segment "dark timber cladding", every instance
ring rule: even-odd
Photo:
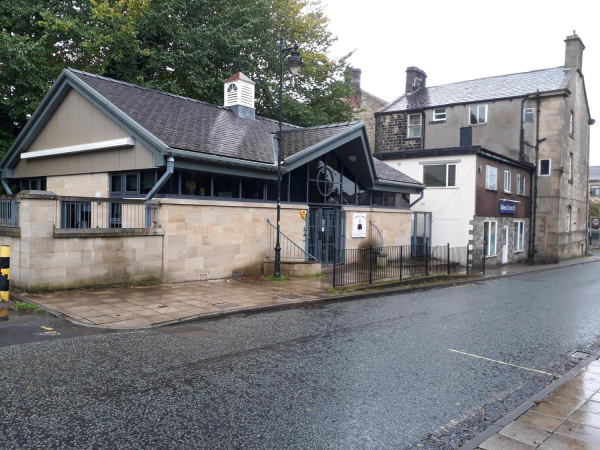
[[[520,164],[511,164],[508,159],[493,158],[480,153],[477,156],[476,192],[475,215],[483,217],[499,217],[530,218],[531,200],[530,192],[531,184],[531,170]],[[495,167],[497,170],[497,175],[496,190],[486,189],[486,178],[487,166]],[[499,214],[499,205],[501,200],[510,200],[516,202],[516,214]],[[525,178],[525,188],[524,195],[518,195],[518,175]],[[510,193],[505,191],[505,171],[510,172]]]

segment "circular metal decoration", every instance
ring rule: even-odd
[[[323,167],[325,168],[321,168],[317,176],[317,187],[320,193],[324,196],[328,196],[332,193],[334,188],[333,179],[333,173],[332,169],[328,167]]]

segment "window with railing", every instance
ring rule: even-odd
[[[139,200],[123,199],[116,199],[67,197],[57,200],[56,217],[56,228],[71,229],[87,229],[92,228],[107,229],[126,229],[149,228],[156,226],[156,211],[157,205]]]

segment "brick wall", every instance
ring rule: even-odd
[[[497,221],[496,242],[496,256],[490,257],[486,259],[486,266],[494,266],[502,264],[502,253],[504,242],[504,235],[503,231],[505,226],[508,226],[508,263],[525,262],[528,256],[529,241],[530,223],[530,219],[518,219],[524,221],[524,228],[523,251],[515,253],[514,239],[515,231],[515,223],[516,219],[512,217],[490,217],[474,216],[473,220],[469,223],[473,226],[471,232],[472,238],[469,243],[475,249],[479,250],[484,248],[484,221]]]
[[[375,152],[390,152],[406,150],[414,150],[423,148],[423,141],[425,133],[425,126],[423,125],[421,138],[407,138],[408,128],[408,114],[404,113],[393,113],[391,114],[376,115],[376,131]]]

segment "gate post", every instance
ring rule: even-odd
[[[373,245],[370,245],[369,252],[369,284],[372,284],[372,272],[373,260],[372,256],[373,250]]]
[[[337,249],[335,245],[333,247],[333,287],[335,290],[336,286],[336,276],[337,256]]]
[[[449,276],[450,274],[450,245],[448,242],[447,247],[447,270]]]
[[[428,244],[426,242],[425,244],[425,275],[428,276],[429,274],[429,252],[430,248]]]
[[[403,247],[404,246],[400,245],[400,262],[399,277],[399,281],[402,281],[403,260]]]

